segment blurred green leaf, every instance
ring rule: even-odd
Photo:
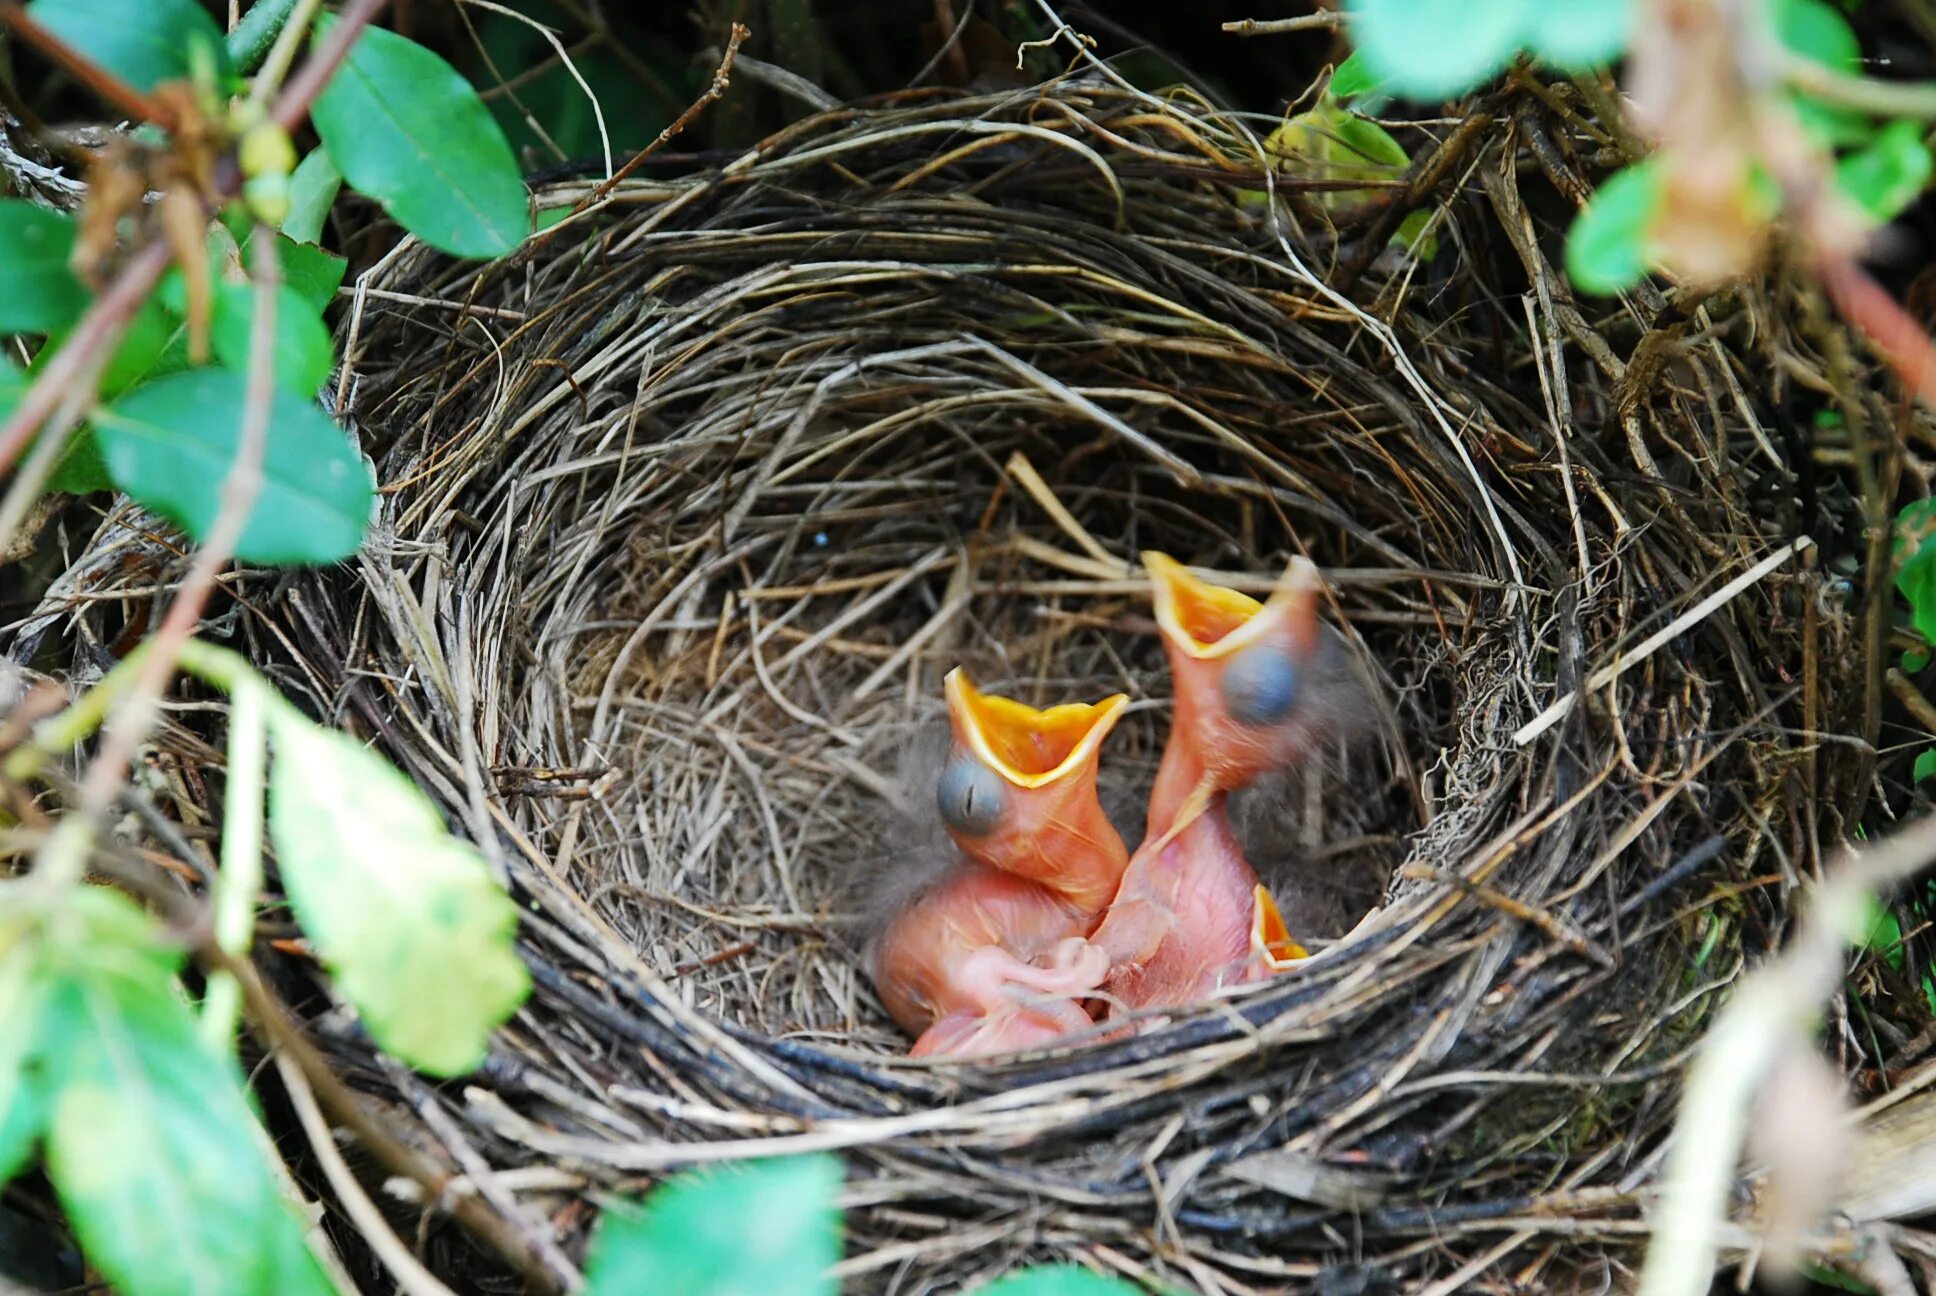
[[[1857,75],[1862,69],[1859,41],[1846,20],[1823,0],[1773,0],[1771,18],[1777,38],[1793,53],[1844,74]],[[1799,93],[1793,96],[1796,111],[1807,133],[1824,143],[1834,145],[1857,143],[1869,137],[1873,123],[1864,113]]]
[[[0,932],[0,1188],[26,1167],[43,1133],[47,1114],[47,1099],[42,1073],[42,1025],[51,986],[38,957],[36,941],[13,923],[14,931]]]
[[[1936,774],[1936,749],[1930,749],[1919,753],[1914,764],[1912,773],[1914,782],[1921,782]]]
[[[274,375],[278,386],[300,397],[314,396],[328,380],[334,361],[332,339],[315,306],[290,284],[278,288],[275,318]],[[249,284],[223,283],[215,287],[210,343],[221,364],[239,373],[248,373],[256,304],[254,286]]]
[[[1909,605],[1912,625],[1931,644],[1936,644],[1936,500],[1925,499],[1911,503],[1898,513],[1895,538],[1896,586]]]
[[[1900,968],[1903,962],[1901,926],[1893,910],[1880,897],[1870,894],[1867,898],[1867,913],[1861,938],[1857,943],[1859,947],[1881,955],[1892,967]]]
[[[73,429],[44,486],[44,490],[78,495],[111,488],[112,484],[87,427],[83,426]],[[9,416],[27,390],[29,379],[6,357],[0,355],[0,421]],[[4,1147],[7,1113],[5,1103],[0,1101],[0,1147]]]
[[[1543,0],[1528,7],[1524,42],[1543,63],[1566,70],[1581,70],[1611,63],[1623,54],[1630,39],[1637,6],[1634,0]]]
[[[1336,67],[1328,91],[1332,97],[1342,101],[1373,92],[1382,87],[1379,79],[1371,70],[1361,51],[1354,51]]]
[[[359,1012],[376,1043],[403,1061],[436,1075],[457,1075],[473,1069],[485,1058],[491,1032],[516,1010],[529,992],[529,975],[515,948],[517,908],[474,847],[450,834],[433,805],[402,773],[347,735],[315,726],[290,709],[270,712],[274,758],[270,778],[269,826],[283,882],[297,917],[334,977],[337,989]]]
[[[513,249],[530,229],[527,195],[510,145],[473,88],[439,55],[387,30],[371,27],[360,34],[343,65],[318,99],[311,116],[334,162],[351,185],[373,199],[410,232],[433,247],[463,257],[494,257]],[[338,20],[326,14],[318,19],[317,34],[327,33]]]
[[[245,75],[255,70],[262,62],[296,5],[297,0],[256,0],[245,8],[238,23],[225,39],[225,46],[229,58],[238,73]]]
[[[313,244],[320,240],[322,228],[340,190],[343,178],[326,148],[318,147],[310,152],[296,167],[290,178],[290,208],[281,225],[281,232],[298,243]]]
[[[331,1287],[304,1243],[302,1224],[283,1198],[263,1156],[253,1113],[233,1067],[204,1044],[175,978],[180,950],[162,945],[155,923],[127,898],[104,888],[84,887],[62,902],[70,907],[57,921],[73,925],[47,952],[52,980],[42,1027],[51,1110],[46,1139],[46,1169],[91,1264],[125,1296],[198,1296],[211,1292],[269,1296],[329,1296]]]
[[[587,1264],[585,1296],[661,1292],[690,1296],[833,1296],[838,1286],[828,1272],[841,1254],[841,1222],[834,1198],[843,1177],[838,1159],[823,1155],[765,1160],[679,1176],[656,1190],[642,1206],[612,1206],[601,1219]]]
[[[1426,233],[1434,214],[1432,210],[1420,210],[1412,213],[1403,220],[1392,236],[1391,245],[1413,250],[1420,262],[1429,263],[1435,259],[1438,251],[1438,239],[1436,233]]]
[[[26,11],[49,31],[136,90],[146,93],[161,81],[190,79],[195,49],[203,51],[219,77],[226,81],[230,68],[221,30],[196,0],[32,0]]]
[[[1928,667],[1932,659],[1932,653],[1926,649],[1909,649],[1904,652],[1901,659],[1901,669],[1906,673],[1913,674],[1918,673]]]
[[[1346,11],[1353,19],[1347,28],[1369,71],[1392,92],[1417,99],[1436,100],[1460,95],[1492,77],[1512,59],[1522,40],[1535,0],[1375,0],[1347,0]]]
[[[323,312],[334,302],[347,270],[347,259],[310,244],[296,242],[279,234],[277,244],[285,284],[299,293],[317,313]],[[248,268],[253,269],[252,257],[245,248],[243,260]]]
[[[1929,183],[1933,161],[1920,124],[1902,119],[1885,126],[1867,145],[1837,161],[1836,183],[1839,190],[1875,221],[1886,223],[1916,199]]]
[[[72,217],[19,200],[0,200],[0,333],[50,334],[68,327],[77,321],[89,302],[89,292],[68,266],[78,228]]]
[[[188,368],[186,324],[151,298],[137,310],[115,353],[103,371],[99,392],[101,399],[112,399],[141,384]]]
[[[1077,1264],[1037,1266],[1011,1274],[974,1290],[972,1296],[1143,1296],[1141,1288],[1124,1280],[1100,1275]]]
[[[1623,291],[1639,281],[1649,267],[1648,243],[1651,228],[1660,211],[1662,196],[1658,170],[1651,160],[1624,168],[1607,179],[1574,222],[1568,237],[1564,261],[1573,285],[1590,293],[1611,294]]]
[[[246,377],[226,369],[195,369],[145,384],[96,413],[94,431],[115,485],[197,538],[204,539],[219,510],[221,488],[235,457],[245,405]],[[315,404],[279,390],[272,400],[261,487],[236,551],[243,561],[285,565],[323,565],[351,556],[359,546],[370,517],[374,488],[369,468],[344,435]]]
[[[45,488],[50,491],[79,495],[112,489],[114,484],[91,429],[83,425],[75,429],[50,474]]]

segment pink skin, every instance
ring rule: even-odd
[[[970,1004],[937,1020],[915,1043],[910,1056],[987,1056],[1049,1046],[1059,1037],[1092,1026],[1090,1015],[1074,998],[1095,988],[1109,971],[1107,957],[1100,948],[1079,938],[1068,938],[1051,953],[1049,968],[1025,962],[997,946],[984,946],[959,961],[953,969],[954,986]]]
[[[1270,973],[1253,948],[1257,879],[1227,825],[1220,796],[1172,835],[1152,839],[1133,857],[1118,899],[1091,940],[1105,951],[1112,965],[1104,988],[1128,1008],[1175,1007],[1199,1001],[1224,986],[1258,980]]]

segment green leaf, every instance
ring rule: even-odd
[[[455,1075],[474,1069],[486,1055],[490,1033],[521,1005],[529,990],[529,975],[515,948],[517,909],[474,847],[452,836],[427,798],[395,768],[345,734],[319,728],[292,711],[273,708],[269,824],[285,888],[298,919],[334,976],[337,989],[361,1014],[373,1039],[392,1055],[435,1075]]]
[[[649,1292],[677,1293],[681,1296],[833,1296],[838,1287],[828,1271],[841,1255],[841,1222],[834,1198],[843,1176],[838,1159],[821,1155],[767,1160],[679,1176],[655,1191],[643,1206],[608,1207],[599,1225],[587,1264],[585,1296],[605,1296]]]
[[[90,427],[83,426],[75,429],[51,472],[46,485],[46,490],[76,495],[82,495],[113,489],[114,483]]]
[[[1568,235],[1565,257],[1568,275],[1576,286],[1590,293],[1613,294],[1633,286],[1649,269],[1649,235],[1663,201],[1659,171],[1651,160],[1631,165],[1608,178],[1576,219]]]
[[[238,73],[244,75],[253,72],[262,62],[296,5],[297,0],[256,0],[244,10],[238,23],[224,41],[228,57]]]
[[[1774,0],[1771,16],[1776,36],[1790,51],[1836,71],[1853,74],[1861,70],[1860,44],[1847,20],[1824,0]]]
[[[1929,183],[1933,162],[1919,123],[1901,119],[1883,128],[1867,146],[1838,160],[1835,181],[1841,192],[1877,222],[1887,222],[1912,203]]]
[[[1435,212],[1429,210],[1420,210],[1412,213],[1403,220],[1393,235],[1390,244],[1401,248],[1414,250],[1418,260],[1423,263],[1429,263],[1435,259],[1438,251],[1438,239],[1435,233],[1425,233]]]
[[[1894,550],[1896,562],[1895,584],[1909,605],[1912,624],[1928,644],[1936,645],[1936,500],[1926,499],[1914,502],[1902,509],[1897,518]]]
[[[0,935],[0,1188],[26,1167],[42,1135],[47,1115],[41,1040],[50,985],[37,956],[37,941],[19,929]]]
[[[80,495],[111,488],[111,484],[88,429],[84,426],[74,429],[50,473],[44,488],[48,491]],[[9,416],[27,391],[28,379],[10,360],[0,354],[0,422]],[[0,1122],[5,1120],[5,1104],[0,1102]]]
[[[1907,674],[1916,674],[1927,668],[1932,660],[1932,653],[1926,649],[1907,649],[1903,654],[1901,660],[1901,669]]]
[[[1793,53],[1846,75],[1860,74],[1862,67],[1859,41],[1847,21],[1823,0],[1773,0],[1771,19],[1777,39]],[[1832,145],[1857,143],[1867,138],[1873,126],[1863,113],[1798,93],[1792,97],[1804,129],[1817,140]]]
[[[1918,755],[1913,767],[1913,780],[1919,783],[1936,774],[1936,749],[1928,749]]]
[[[238,1073],[204,1044],[175,977],[179,953],[160,944],[154,921],[119,893],[89,886],[76,891],[59,921],[73,925],[46,953],[54,976],[43,1024],[48,1085],[53,1098],[46,1140],[46,1169],[91,1264],[126,1296],[171,1296],[213,1292],[330,1296],[331,1287],[305,1246],[302,1225],[271,1174]]]
[[[285,284],[300,294],[315,312],[319,313],[326,310],[334,301],[347,269],[347,259],[310,244],[296,242],[278,235],[277,242]],[[252,265],[251,258],[245,253],[244,261]]]
[[[326,148],[319,147],[311,151],[297,166],[291,176],[289,196],[290,208],[280,228],[288,237],[301,243],[319,242],[323,225],[340,189],[343,178]]]
[[[229,63],[221,32],[210,15],[194,0],[35,0],[27,6],[28,13],[67,44],[144,94],[163,81],[190,79],[197,50],[210,61],[219,79],[228,79]]]
[[[74,218],[18,200],[0,201],[0,333],[50,334],[73,325],[90,301],[87,289],[68,267],[77,234]]]
[[[1349,0],[1345,7],[1352,20],[1348,29],[1370,72],[1391,92],[1425,100],[1450,98],[1470,90],[1498,73],[1517,53],[1534,0]]]
[[[1142,1288],[1124,1280],[1100,1275],[1077,1264],[1037,1266],[1014,1273],[974,1290],[973,1296],[1142,1296]]]
[[[1342,101],[1374,92],[1381,88],[1381,81],[1371,70],[1361,52],[1354,51],[1335,68],[1328,90],[1330,97]]]
[[[95,414],[95,433],[116,486],[202,540],[220,510],[220,490],[235,456],[245,405],[246,377],[225,369],[197,369],[149,382]],[[356,552],[370,517],[374,488],[370,469],[342,433],[315,404],[279,390],[272,401],[261,487],[236,551],[243,561],[289,565],[315,565],[338,561]]]
[[[110,400],[141,384],[189,368],[185,323],[151,298],[138,309],[102,376],[99,396]]]
[[[1632,32],[1636,8],[1635,0],[1544,0],[1528,7],[1524,40],[1541,62],[1567,70],[1582,70],[1610,63],[1625,52]]]
[[[278,288],[275,321],[275,380],[281,388],[298,396],[314,396],[328,380],[334,361],[331,336],[314,305],[293,287],[285,283]],[[221,283],[215,286],[211,339],[212,348],[223,366],[242,374],[248,373],[255,309],[255,290],[252,284]]]
[[[1855,944],[1859,947],[1882,955],[1892,967],[1901,968],[1903,960],[1901,947],[1903,938],[1899,921],[1891,908],[1872,893],[1865,897],[1867,910],[1861,937]]]
[[[424,242],[459,257],[494,257],[513,249],[530,229],[527,194],[508,140],[472,87],[440,56],[390,31],[371,27],[360,35],[344,63],[316,102],[311,117],[332,158],[350,185],[378,201],[391,216]],[[327,15],[318,19],[318,35],[328,32],[337,20]]]

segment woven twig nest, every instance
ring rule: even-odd
[[[462,1120],[417,1128],[436,1147],[457,1127],[493,1168],[552,1167],[529,1190],[568,1234],[589,1215],[554,1208],[693,1163],[827,1147],[849,1154],[850,1278],[907,1292],[1059,1257],[1212,1289],[1220,1279],[1357,1291],[1458,1275],[1464,1261],[1519,1252],[1513,1272],[1558,1282],[1550,1234],[1603,1242],[1630,1234],[1687,1043],[1742,955],[1779,934],[1786,888],[1737,885],[1770,871],[1792,880],[1821,813],[1862,783],[1853,745],[1807,746],[1860,692],[1798,558],[1767,563],[1793,535],[1756,397],[1759,335],[1718,305],[1700,334],[1644,302],[1589,323],[1545,264],[1565,212],[1522,207],[1506,119],[1470,144],[1457,192],[1441,196],[1438,263],[1360,275],[1349,299],[1326,286],[1331,267],[1365,260],[1314,204],[1266,198],[1256,132],[1197,105],[1079,81],[1006,98],[928,98],[813,118],[715,173],[628,184],[497,265],[457,264],[409,243],[371,272],[345,331],[347,404],[384,482],[380,525],[350,569],[248,582],[237,636],[292,695],[398,760],[503,866],[529,909],[524,941],[538,987],[480,1076],[433,1099]],[[1261,589],[1298,552],[1318,562],[1367,683],[1359,733],[1255,810],[1277,826],[1279,876],[1328,878],[1308,964],[1135,1037],[990,1067],[913,1065],[870,990],[848,926],[856,873],[907,868],[907,768],[936,719],[949,667],[1038,705],[1128,691],[1135,705],[1105,752],[1105,785],[1132,804],[1163,740],[1168,686],[1135,557],[1150,547]],[[397,1083],[352,1026],[315,1021],[373,1093]],[[545,191],[541,207],[570,207],[586,185]]]

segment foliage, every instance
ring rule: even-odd
[[[349,184],[379,201],[387,212],[425,241],[456,256],[491,257],[510,251],[529,230],[528,203],[510,146],[499,126],[466,81],[440,56],[405,38],[374,27],[361,34],[341,69],[317,101],[312,117],[332,162]],[[318,38],[328,33],[334,20],[326,17],[318,22]]]
[[[1437,0],[1347,0],[1353,35],[1370,71],[1397,93],[1429,101],[1461,94],[1489,79],[1523,51],[1562,70],[1606,64],[1624,50],[1637,7],[1635,0],[1474,0],[1449,5]]]
[[[1370,88],[1430,100],[1466,93],[1495,76],[1521,55],[1565,73],[1591,72],[1625,53],[1638,6],[1635,0],[1484,0],[1450,6],[1431,0],[1352,0],[1347,6],[1359,65],[1333,79],[1333,94],[1357,93]],[[1803,150],[1818,150],[1826,183],[1835,193],[1843,220],[1874,225],[1891,220],[1928,187],[1933,165],[1921,124],[1908,118],[1883,120],[1793,83],[1782,86],[1767,104],[1753,98],[1734,109],[1767,119],[1771,127],[1742,133],[1746,148],[1784,133],[1799,135]],[[1680,156],[1670,148],[1667,155],[1637,161],[1607,179],[1575,222],[1565,255],[1572,282],[1588,292],[1611,294],[1631,288],[1650,270],[1682,268],[1663,231],[1698,231],[1714,213],[1688,204],[1714,203],[1711,195],[1684,198],[1675,178]],[[1860,78],[1861,46],[1846,17],[1825,0],[1765,0],[1741,11],[1764,18],[1774,40],[1795,60],[1835,76]],[[1746,249],[1754,233],[1778,218],[1787,199],[1761,158],[1741,155],[1728,239]],[[1689,191],[1732,183],[1715,169],[1710,152],[1686,163],[1702,177]],[[1727,124],[1689,121],[1676,126],[1698,142],[1724,133]]]
[[[441,58],[389,31],[362,30],[314,108],[326,147],[303,161],[268,112],[314,19],[312,51],[325,49],[336,22],[310,0],[262,0],[227,39],[197,0],[34,0],[26,12],[92,69],[84,81],[151,119],[103,160],[80,218],[17,200],[0,201],[0,327],[29,359],[25,372],[0,356],[0,419],[19,422],[57,370],[84,375],[79,428],[35,419],[7,437],[61,436],[45,485],[74,491],[116,487],[202,542],[229,524],[236,539],[219,557],[284,566],[342,561],[361,546],[375,501],[372,466],[316,399],[336,362],[325,318],[348,262],[316,245],[344,181],[338,166],[422,240],[462,256],[501,255],[528,228],[528,201],[508,143],[477,95]],[[454,836],[408,778],[357,743],[302,716],[237,656],[195,641],[168,646],[170,660],[233,696],[222,869],[212,889],[216,920],[161,922],[123,894],[87,882],[95,829],[84,814],[60,817],[26,878],[0,883],[0,1180],[43,1165],[93,1268],[128,1294],[330,1292],[261,1130],[233,1054],[240,989],[231,971],[208,968],[198,995],[184,978],[182,933],[202,932],[199,959],[248,958],[263,880],[260,844],[266,825],[291,903],[341,995],[390,1054],[435,1076],[458,1075],[482,1062],[491,1033],[525,1001],[530,981],[516,950],[517,908],[478,850]],[[25,781],[77,747],[140,687],[156,644],[143,644],[6,758],[7,777]],[[133,273],[115,238],[130,231],[177,266],[109,312],[101,272]],[[234,468],[248,443],[259,445],[259,471],[244,477]],[[36,481],[17,475],[9,499]]]

